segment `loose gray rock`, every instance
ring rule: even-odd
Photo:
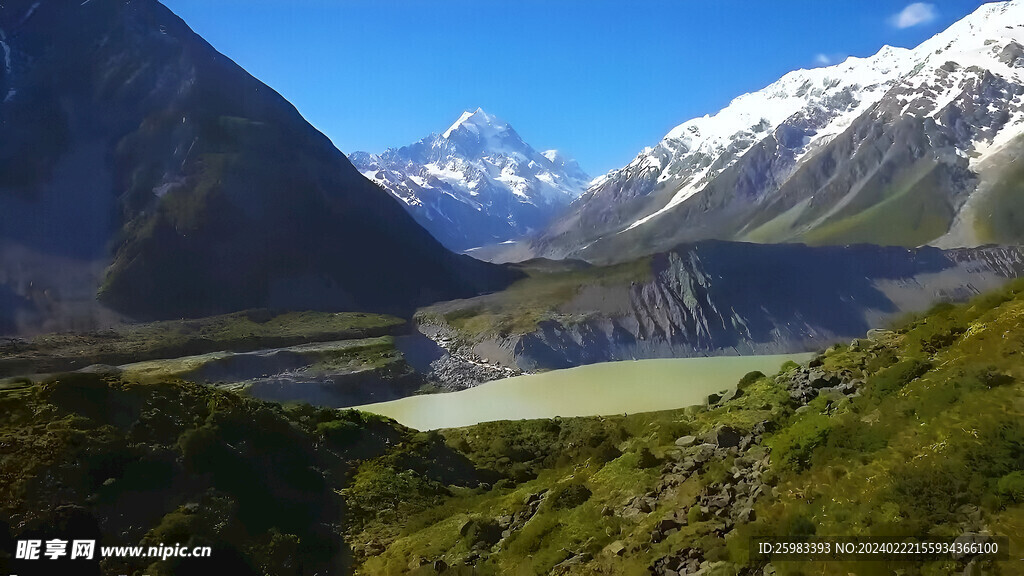
[[[696,442],[697,438],[692,435],[687,435],[679,438],[675,441],[675,445],[681,447],[687,447],[691,446]]]

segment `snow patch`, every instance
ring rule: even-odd
[[[20,27],[31,18],[39,7],[41,2],[36,2],[31,5],[29,9],[26,13],[21,19],[18,23],[16,27]]]
[[[5,72],[9,75],[12,71],[11,49],[9,45],[2,39],[0,39],[0,47],[3,51],[3,56]],[[5,35],[3,38],[5,39]]]

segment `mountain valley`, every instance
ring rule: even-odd
[[[1018,574],[1024,527],[1024,0],[988,3],[914,48],[884,47],[872,56],[787,74],[762,90],[739,96],[718,113],[683,122],[625,166],[592,180],[565,152],[533,149],[510,124],[481,108],[466,111],[445,131],[385,152],[344,154],[287,99],[214,48],[158,0],[4,0],[0,10],[0,574],[75,574],[312,576],[339,575],[912,576]],[[753,541],[766,536],[789,543],[868,538],[1001,545],[1007,562],[982,553],[860,559],[814,557],[792,561],[755,551]],[[28,560],[22,541],[91,538],[100,546],[211,546],[212,559],[101,554],[89,560]],[[350,60],[332,63],[346,90],[379,90],[379,79],[353,73]],[[496,67],[493,78],[512,98],[550,103],[541,88],[520,95]],[[575,86],[597,92],[605,82],[629,82],[631,69]],[[464,102],[477,102],[470,80],[446,84]],[[261,53],[287,60],[272,39],[259,37]],[[379,123],[372,111],[337,107],[342,113]],[[463,36],[430,29],[431,40],[459,41]],[[500,49],[532,54],[504,38]],[[358,17],[331,34],[356,32]]]

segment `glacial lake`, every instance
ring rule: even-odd
[[[488,421],[621,414],[676,409],[703,403],[709,394],[734,387],[742,376],[752,371],[774,374],[785,361],[805,362],[815,355],[807,354],[733,356],[610,362],[492,381],[470,389],[456,392],[414,396],[392,401],[358,406],[354,408],[389,417],[409,427],[421,430],[462,427]]]

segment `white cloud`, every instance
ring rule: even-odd
[[[814,66],[820,67],[823,66],[829,66],[843,62],[848,58],[848,54],[837,52],[833,53],[819,53],[814,56],[813,60]]]
[[[903,29],[930,23],[938,18],[938,12],[934,4],[919,2],[908,4],[901,12],[890,17],[889,23],[896,28]]]

